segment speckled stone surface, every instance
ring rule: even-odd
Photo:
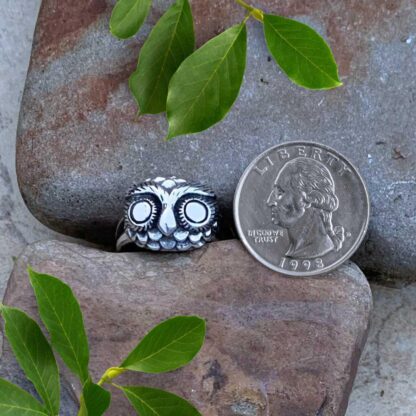
[[[416,339],[414,300],[416,295],[416,284],[403,284],[398,287],[389,287],[372,284],[374,303],[370,333],[360,364],[348,408],[347,416],[411,416],[416,406],[416,382],[412,376],[416,373],[416,355],[414,347]],[[1,247],[0,284],[2,293],[9,276],[13,263],[12,256],[17,256],[28,242],[57,236],[38,223],[27,211],[18,193],[14,164],[15,137],[20,98],[24,85],[32,41],[33,32],[40,0],[6,0],[1,3],[0,24],[0,49],[2,53],[0,63],[0,120],[0,152],[3,165],[0,189],[1,209],[1,222],[0,243]],[[32,386],[24,382],[14,360],[10,356],[7,361],[0,359],[0,373],[9,379],[19,383],[29,390]],[[77,412],[70,399],[64,403],[66,413],[62,410],[60,416],[72,416]],[[404,41],[412,43],[414,38],[409,35]],[[251,407],[247,406],[239,409],[248,412]]]
[[[196,314],[208,320],[206,343],[197,358],[187,367],[165,375],[129,374],[119,378],[118,383],[147,384],[168,389],[193,401],[204,416],[317,416],[341,416],[345,414],[360,355],[366,339],[372,300],[370,288],[363,273],[351,261],[328,274],[311,278],[288,278],[259,265],[245,250],[237,239],[208,244],[195,252],[179,254],[131,253],[114,254],[74,244],[51,241],[36,243],[28,247],[17,260],[3,303],[20,307],[37,317],[37,310],[26,270],[28,263],[36,270],[56,275],[69,283],[78,297],[84,313],[92,352],[90,366],[93,377],[97,379],[107,367],[116,365],[152,326],[170,316],[180,314]],[[129,407],[115,391],[109,415],[132,415]],[[3,360],[11,362],[9,346],[5,343]],[[71,384],[77,387],[77,382],[65,373]]]
[[[416,380],[414,376],[416,372],[416,312],[415,308],[416,290],[416,283],[405,284],[398,282],[390,287],[376,284],[371,285],[374,302],[374,307],[371,319],[371,326],[367,343],[362,357],[349,404],[347,416],[414,416],[416,407]]]
[[[18,256],[22,250],[28,243],[44,238],[59,238],[58,234],[53,232],[39,222],[30,214],[21,197],[16,178],[15,167],[15,141],[17,124],[22,94],[29,62],[33,33],[40,2],[36,0],[1,0],[0,5],[0,297],[2,296],[13,265],[13,256]]]
[[[121,43],[108,33],[108,21],[113,1],[97,0],[78,2],[67,0],[44,0],[36,29],[32,58],[23,101],[17,139],[17,168],[19,184],[28,207],[42,222],[62,232],[90,239],[112,241],[114,228],[121,214],[124,192],[133,182],[157,175],[175,175],[192,180],[204,180],[212,185],[219,196],[224,215],[225,235],[232,235],[231,200],[239,177],[252,158],[270,146],[285,140],[314,140],[330,145],[347,156],[357,165],[369,186],[373,208],[368,239],[355,259],[369,273],[408,277],[416,267],[415,245],[416,221],[416,118],[414,112],[416,85],[414,70],[416,63],[416,9],[414,0],[379,0],[368,2],[352,0],[322,0],[311,2],[300,0],[265,0],[261,2],[264,9],[306,21],[320,31],[330,42],[339,63],[344,87],[333,91],[321,92],[306,91],[291,84],[271,60],[263,40],[260,24],[250,21],[247,71],[240,96],[229,116],[217,126],[201,134],[176,139],[168,143],[162,140],[166,131],[166,122],[163,116],[144,116],[135,121],[135,104],[128,90],[127,79],[133,69],[144,37],[169,2],[163,0],[157,1],[140,37]],[[231,1],[217,0],[211,2],[192,0],[199,45],[243,16],[243,11]]]

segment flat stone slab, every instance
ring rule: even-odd
[[[163,141],[167,126],[164,116],[144,116],[137,120],[135,103],[128,90],[127,80],[134,67],[144,36],[171,1],[163,0],[156,2],[148,22],[139,37],[122,43],[109,35],[108,24],[113,0],[93,0],[86,2],[74,2],[70,0],[43,0],[35,35],[32,57],[23,100],[17,140],[17,172],[21,190],[28,207],[39,220],[60,232],[97,241],[112,241],[115,226],[121,215],[125,191],[135,182],[149,177],[174,175],[191,180],[204,180],[211,185],[219,196],[224,215],[223,234],[229,236],[233,234],[231,216],[232,198],[238,179],[249,162],[266,148],[286,140],[313,140],[332,146],[352,160],[358,167],[368,184],[373,205],[368,241],[355,259],[366,272],[393,276],[410,277],[416,266],[415,248],[416,211],[416,118],[414,112],[416,96],[415,9],[413,0],[377,0],[365,2],[319,0],[312,2],[263,0],[258,5],[271,12],[294,17],[312,25],[329,40],[339,64],[343,87],[332,91],[320,92],[306,91],[291,84],[271,59],[264,42],[260,24],[250,21],[247,70],[240,96],[229,116],[216,127],[198,135],[178,138],[168,143]],[[192,0],[198,45],[244,17],[244,11],[232,1],[216,0]]]
[[[235,239],[209,244],[200,250],[184,254],[127,253],[115,254],[73,244],[54,241],[41,242],[29,246],[16,262],[4,300],[6,304],[20,307],[37,317],[37,310],[26,272],[27,264],[39,271],[56,275],[70,284],[80,301],[84,314],[91,347],[91,372],[96,380],[108,366],[115,366],[148,330],[160,321],[177,314],[196,314],[207,319],[207,336],[205,345],[195,360],[187,367],[165,375],[143,375],[136,373],[120,376],[119,383],[144,384],[164,388],[192,400],[204,416],[255,416],[278,415],[291,416],[344,415],[362,349],[366,339],[372,301],[370,288],[364,275],[353,263],[347,263],[329,274],[312,278],[290,278],[271,271],[257,263]],[[132,410],[115,391],[110,415],[130,415]],[[3,361],[13,363],[7,342],[5,342]],[[71,385],[77,386],[77,381],[65,373]]]

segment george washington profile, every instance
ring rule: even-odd
[[[339,202],[335,192],[335,184],[330,172],[325,165],[316,160],[304,157],[299,157],[286,163],[279,172],[274,183],[273,188],[267,200],[267,204],[271,209],[273,223],[287,230],[290,243],[286,256],[297,258],[314,258],[322,256],[333,250],[337,251],[341,249],[345,238],[343,226],[333,226],[332,219],[332,213],[338,209]]]

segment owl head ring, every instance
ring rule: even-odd
[[[118,229],[124,222],[124,229],[117,241],[117,251],[121,250],[124,246],[133,243],[142,248],[157,251],[185,251],[202,247],[205,243],[214,239],[218,224],[218,206],[214,192],[206,186],[198,183],[189,183],[185,180],[174,177],[164,178],[158,177],[154,179],[149,179],[138,185],[134,186],[127,192],[124,217],[120,222]]]

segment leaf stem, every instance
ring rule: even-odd
[[[251,12],[253,9],[254,8],[245,2],[246,1],[240,0],[235,0],[237,4],[238,3],[241,6],[247,10]]]
[[[105,383],[109,383],[113,379],[124,373],[126,369],[118,367],[109,367],[105,372],[100,379],[96,385],[101,386]]]
[[[250,12],[250,15],[254,17],[257,20],[261,22],[263,22],[263,12],[261,9],[255,8],[250,5],[243,0],[235,0],[237,4],[238,4]]]
[[[78,412],[77,416],[85,416],[85,403],[83,394],[82,393],[79,400],[80,404],[79,412]]]

